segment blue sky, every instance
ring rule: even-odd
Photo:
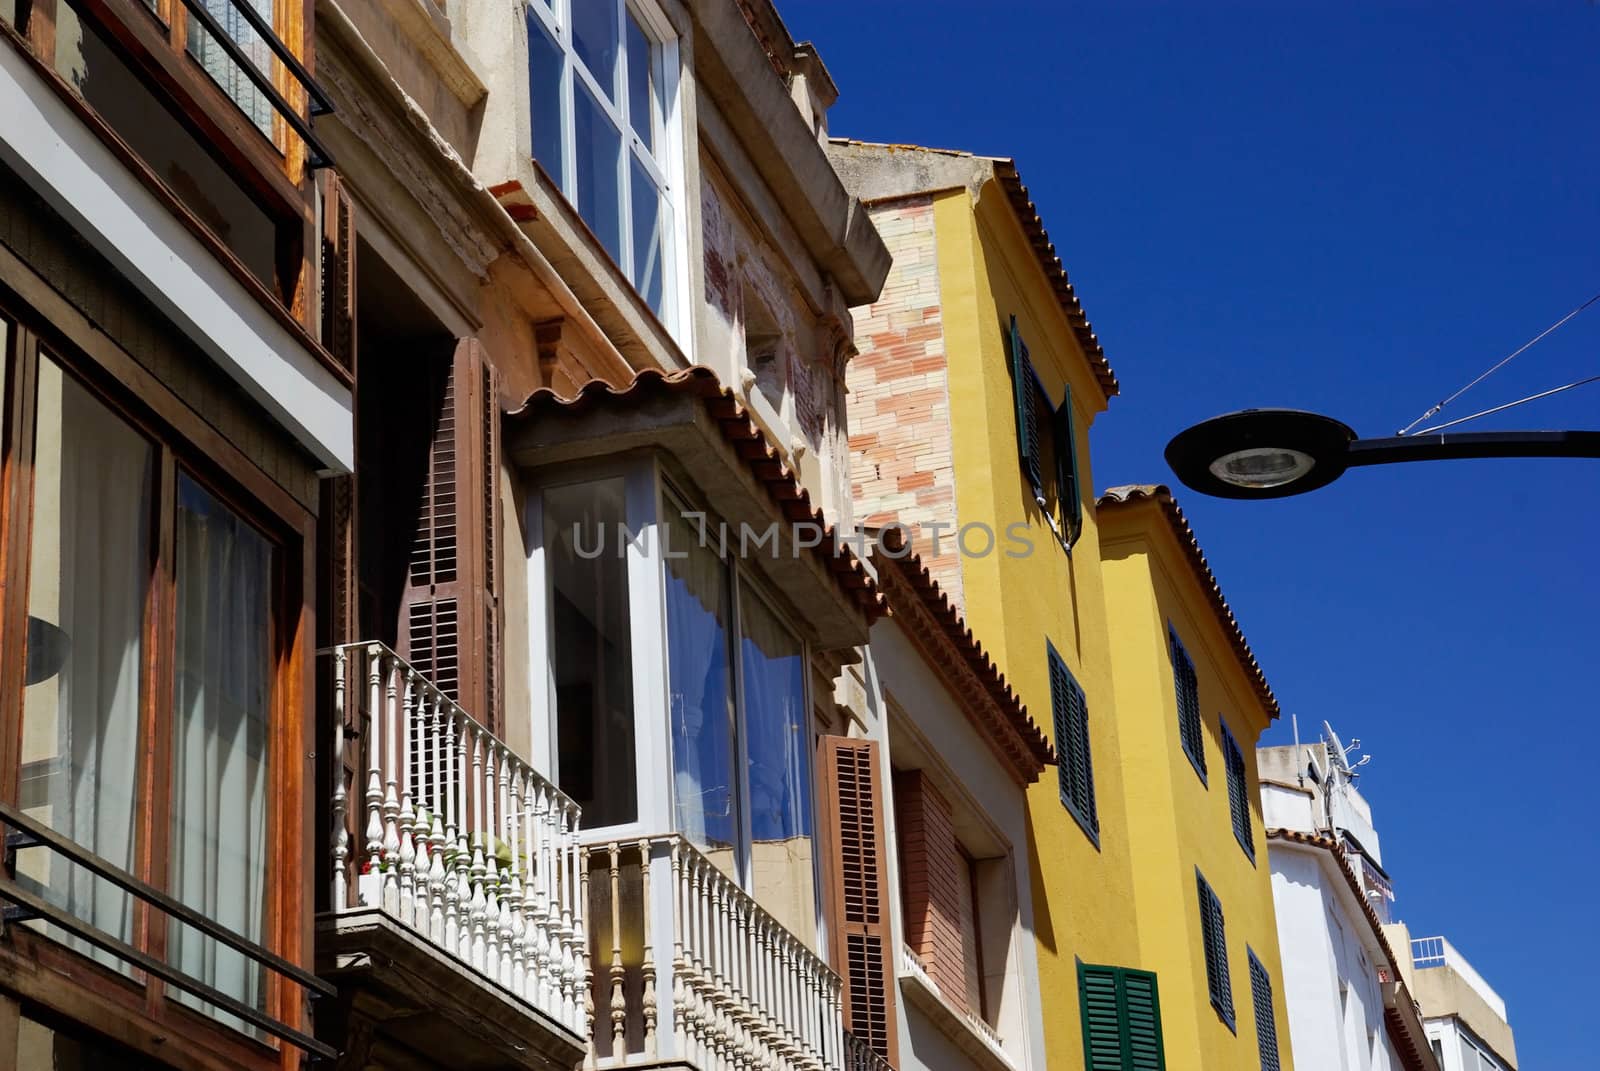
[[[1370,436],[1391,433],[1600,289],[1600,8],[1580,0],[1453,3],[1252,4],[856,2],[792,0],[780,6],[797,38],[814,40],[843,93],[829,120],[834,134],[1014,156],[1124,388],[1092,430],[1096,485],[1172,480],[1160,454],[1170,435],[1198,419],[1256,404],[1323,410]],[[1357,470],[1318,494],[1270,503],[1231,503],[1178,493],[1286,713],[1267,742],[1288,742],[1290,711],[1308,728],[1325,718],[1373,755],[1364,778],[1404,917],[1416,935],[1445,933],[1508,1001],[1523,1068],[1589,1068],[1600,956],[1594,785],[1600,741],[1595,739],[1600,464],[1576,461],[1472,461]],[[1600,305],[1447,409],[1452,416],[1600,372]],[[1480,427],[1600,427],[1600,383],[1481,422]]]

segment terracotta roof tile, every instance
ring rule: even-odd
[[[910,552],[899,528],[888,528],[878,534],[880,549],[874,556],[892,612],[913,634],[929,644],[942,647],[967,670],[966,687],[955,687],[976,723],[1024,783],[1036,781],[1044,766],[1056,763],[1056,755],[1051,744],[973,632],[917,554]]]
[[[1161,505],[1178,541],[1185,549],[1198,579],[1206,590],[1215,615],[1229,637],[1237,657],[1254,684],[1258,697],[1273,720],[1280,716],[1279,704],[1241,629],[1210,567],[1193,530],[1169,488],[1164,485],[1127,485],[1108,489],[1096,499],[1097,508],[1104,510],[1152,499]]]
[[[600,379],[589,380],[571,396],[561,396],[549,388],[536,389],[521,406],[507,415],[509,419],[530,419],[544,411],[559,410],[571,415],[605,407],[626,407],[665,393],[699,398],[727,443],[764,487],[778,513],[791,524],[812,523],[822,527],[824,538],[814,551],[849,600],[855,604],[869,624],[887,611],[884,597],[872,575],[811,500],[808,493],[761,428],[731,390],[722,385],[713,370],[699,365],[676,370],[643,369],[621,387]]]

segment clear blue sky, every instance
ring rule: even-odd
[[[1420,4],[1008,3],[790,0],[780,5],[797,39],[814,39],[843,93],[829,120],[834,134],[1015,157],[1124,390],[1092,428],[1096,485],[1173,480],[1160,455],[1170,435],[1198,419],[1256,404],[1327,411],[1367,435],[1387,435],[1600,289],[1600,9],[1582,0]],[[1290,711],[1306,730],[1326,718],[1374,755],[1363,779],[1398,892],[1397,912],[1418,935],[1446,933],[1508,1002],[1523,1069],[1593,1069],[1594,1008],[1600,1003],[1596,814],[1600,743],[1594,732],[1600,648],[1593,609],[1600,601],[1600,461],[1474,461],[1366,469],[1306,498],[1253,504],[1179,495],[1286,713],[1267,742],[1288,742]],[[1446,410],[1457,415],[1600,371],[1600,305]],[[1484,427],[1600,427],[1600,383],[1480,423]]]

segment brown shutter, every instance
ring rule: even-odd
[[[962,1009],[968,1005],[964,955],[960,882],[968,877],[954,832],[951,805],[920,770],[894,773],[895,809],[902,878],[902,899],[906,916],[905,940],[947,1001]]]
[[[349,193],[336,172],[324,171],[322,175],[322,221],[320,274],[321,341],[330,354],[347,370],[355,372],[356,344],[356,239],[355,210]]]
[[[399,634],[403,655],[473,716],[494,730],[499,731],[499,638],[498,529],[499,412],[495,372],[476,339],[461,340],[449,364],[437,371],[443,378],[439,413],[430,445],[418,519],[409,560],[407,583],[400,607]]]
[[[894,1001],[893,937],[889,922],[882,794],[878,781],[879,752],[877,742],[836,736],[821,736],[823,813],[831,823],[833,863],[831,893],[833,963],[844,979],[844,1018],[846,1029],[890,1063],[897,1062],[897,1038]]]

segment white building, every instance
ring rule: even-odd
[[[1401,952],[1401,974],[1419,1002],[1430,1045],[1442,1071],[1516,1071],[1515,1042],[1504,1001],[1448,940],[1441,936],[1412,938],[1402,922],[1384,927],[1396,949]]]
[[[1330,729],[1327,741],[1307,747],[1266,747],[1258,750],[1263,810],[1292,1047],[1297,1071],[1453,1071],[1436,1058],[1410,985],[1409,945],[1397,952],[1386,931],[1391,890],[1368,805],[1354,787],[1354,774]]]

